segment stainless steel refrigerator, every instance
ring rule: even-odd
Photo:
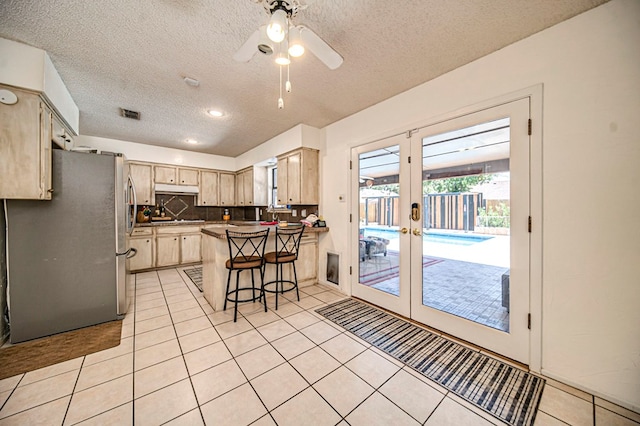
[[[135,249],[126,250],[126,234],[133,230],[135,211],[135,192],[124,157],[119,154],[96,154],[53,150],[52,155],[52,199],[48,201],[20,200],[6,200],[8,299],[11,343],[15,343],[114,320],[125,315],[128,308],[131,288],[131,277],[126,268],[126,258],[135,255]]]

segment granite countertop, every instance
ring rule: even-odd
[[[271,229],[270,234],[275,235],[275,231],[276,225],[259,225],[259,222],[251,222],[254,224],[249,224],[245,221],[244,224],[238,225],[232,223],[228,224],[212,224],[212,226],[206,226],[200,231],[204,234],[220,239],[226,239],[226,230],[231,229],[238,232],[254,232],[261,231],[267,228]],[[304,233],[324,233],[329,232],[329,227],[306,227]]]
[[[155,227],[160,226],[201,225],[222,224],[226,224],[228,223],[236,226],[253,225],[257,225],[261,222],[257,221],[228,221],[230,222],[222,221],[189,220],[169,220],[165,221],[157,221],[141,223],[136,222],[135,227]]]
[[[149,227],[164,226],[187,225],[199,225],[207,223],[203,220],[167,220],[169,221],[164,221],[146,222],[142,223],[136,222],[135,227]]]

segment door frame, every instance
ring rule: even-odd
[[[529,97],[531,125],[530,146],[530,211],[532,219],[532,227],[530,235],[529,310],[531,317],[529,339],[529,370],[539,373],[542,367],[542,341],[543,327],[542,290],[543,268],[543,171],[543,83],[530,86],[448,112],[413,124],[409,123],[402,130],[398,129],[376,138],[372,138],[367,142],[352,146],[351,152],[358,147],[393,137],[404,135],[416,130],[483,110]],[[351,223],[350,241],[351,265],[358,265],[358,255],[357,250],[359,225],[356,214]],[[358,170],[352,167],[350,182],[352,186],[351,195],[352,214],[358,212],[357,201],[357,180]],[[352,273],[348,292],[353,295],[354,282],[358,281],[358,274]]]

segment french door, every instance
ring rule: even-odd
[[[529,234],[527,228],[529,213],[529,137],[527,132],[529,98],[519,100],[459,117],[359,147],[352,150],[354,217],[360,218],[352,233],[356,243],[352,254],[358,258],[357,282],[352,285],[353,295],[523,363],[529,364],[529,334],[527,324],[529,308]]]

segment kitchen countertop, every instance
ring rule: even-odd
[[[159,221],[140,223],[136,222],[136,227],[155,227],[159,226],[194,225],[224,224],[228,222],[222,221],[215,221],[193,220],[171,220],[169,221]],[[258,224],[260,223],[256,221],[231,221],[227,223],[235,225]]]
[[[261,231],[268,228],[275,234],[276,225],[259,225],[259,222],[250,222],[250,224],[244,221],[244,224],[236,225],[232,223],[228,224],[219,224],[219,223],[209,227],[206,226],[200,231],[204,234],[220,239],[226,239],[226,230],[231,229],[237,232],[254,232]],[[306,227],[304,233],[322,233],[329,232],[329,227]]]
[[[226,231],[227,227],[240,232],[253,232],[263,230],[268,226],[274,232],[275,225],[260,225],[260,221],[244,221],[234,220],[228,221],[180,220],[173,220],[169,221],[161,221],[141,223],[136,223],[134,227],[154,227],[177,226],[189,226],[198,225],[203,226],[202,232],[217,238],[226,239]],[[307,227],[304,233],[324,233],[329,231],[329,228]],[[293,222],[288,223],[292,226],[298,226]]]

